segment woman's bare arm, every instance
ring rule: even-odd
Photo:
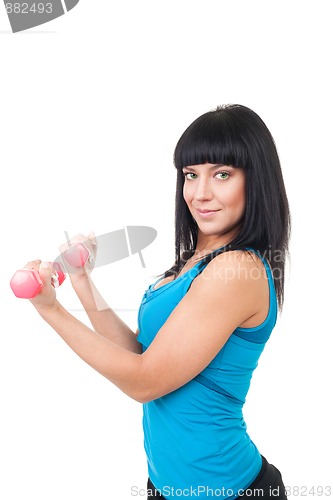
[[[128,326],[107,304],[102,297],[91,279],[90,275],[87,274],[76,279],[72,279],[72,285],[79,299],[89,318],[94,330],[104,337],[125,349],[138,354],[142,353],[141,345],[137,340],[137,331],[135,334]]]
[[[159,331],[148,349],[142,354],[132,352],[87,327],[63,308],[54,298],[54,288],[50,285],[51,277],[51,270],[48,274],[41,268],[41,276],[45,283],[42,292],[43,296],[31,300],[42,317],[83,360],[113,383],[126,394],[140,402],[147,402],[172,392],[189,381],[204,369],[217,354],[237,327],[261,311],[263,300],[263,290],[268,293],[267,278],[257,279],[250,270],[257,264],[246,261],[240,273],[239,262],[228,252],[212,260],[192,284],[190,289],[171,314]]]

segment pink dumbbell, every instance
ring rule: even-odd
[[[42,281],[37,271],[29,269],[21,269],[16,272],[11,280],[10,285],[15,296],[19,298],[26,298],[31,299],[38,295],[43,285]],[[62,254],[67,263],[74,267],[83,267],[90,258],[90,253],[87,247],[83,243],[79,243],[71,246]],[[64,271],[60,262],[54,262],[53,267],[55,274],[52,278],[52,285],[56,287],[60,286],[64,281],[66,276]]]
[[[23,269],[16,271],[10,282],[11,288],[16,297],[21,298],[25,298],[30,299],[36,297],[40,292],[43,284],[38,272],[34,270],[28,269]],[[55,273],[52,277],[52,285],[56,287],[60,286],[66,278],[63,268],[59,262],[53,262],[53,269]]]
[[[77,244],[70,246],[62,255],[69,265],[78,268],[83,267],[86,263],[91,257],[90,252],[86,246],[82,243],[77,243]]]

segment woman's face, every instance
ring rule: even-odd
[[[189,209],[198,226],[198,244],[202,244],[214,242],[218,243],[222,245],[229,243],[238,231],[241,220],[244,214],[246,198],[245,183],[245,171],[241,168],[236,168],[229,166],[206,163],[204,164],[185,167],[182,169],[185,177],[183,189],[183,195]]]

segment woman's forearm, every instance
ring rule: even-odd
[[[142,355],[130,351],[111,341],[82,323],[56,302],[53,308],[36,307],[41,316],[61,337],[78,356],[93,368],[113,383],[121,390],[129,396],[138,401],[143,403],[145,391],[145,377],[141,377],[143,363],[142,362]]]
[[[89,275],[72,280],[73,287],[89,318],[94,330],[104,337],[122,347],[132,352],[142,354],[141,344],[137,340],[136,335],[106,303],[92,281]]]

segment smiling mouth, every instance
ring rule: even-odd
[[[202,210],[196,209],[196,210],[200,216],[205,217],[211,216],[218,212],[220,210]]]

